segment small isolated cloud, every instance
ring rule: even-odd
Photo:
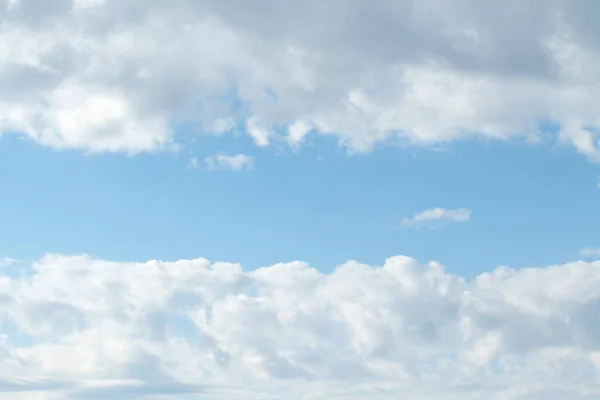
[[[404,217],[401,222],[403,226],[417,226],[437,224],[447,222],[465,222],[469,221],[472,213],[472,211],[466,208],[450,209],[440,208],[436,208],[425,210],[416,214],[412,217]]]
[[[600,247],[593,248],[587,247],[580,250],[580,256],[586,258],[600,258]]]
[[[198,167],[198,161],[196,157],[192,157],[189,161],[188,166],[188,168],[194,169]]]
[[[237,171],[248,170],[253,168],[253,158],[244,154],[230,155],[219,153],[219,154],[205,158],[205,164],[209,170],[228,170]]]

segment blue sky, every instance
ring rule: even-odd
[[[131,400],[366,400],[426,399],[447,400],[587,400],[600,398],[600,120],[597,108],[600,89],[600,7],[588,1],[286,0],[237,1],[207,0],[10,0],[0,5],[0,400],[126,399]]]
[[[201,255],[215,261],[240,261],[247,269],[284,261],[302,260],[325,272],[350,259],[380,265],[389,255],[408,254],[423,261],[438,260],[456,274],[474,276],[502,264],[515,267],[536,266],[576,259],[581,248],[597,246],[593,239],[600,237],[600,215],[595,212],[600,196],[596,183],[599,168],[571,150],[505,143],[455,143],[438,152],[427,148],[382,147],[369,154],[349,155],[331,139],[317,139],[299,153],[285,148],[256,149],[248,138],[199,136],[183,152],[146,155],[89,155],[71,151],[50,151],[30,142],[8,136],[1,138],[0,174],[7,195],[0,216],[3,222],[0,239],[1,253],[11,258],[34,260],[50,250],[66,254],[87,253],[110,260],[185,259]],[[424,209],[439,207],[472,209],[472,219],[466,223],[450,223],[434,227],[403,227],[399,221]],[[201,159],[218,152],[252,154],[255,169],[247,171],[214,171],[187,168],[191,156]]]

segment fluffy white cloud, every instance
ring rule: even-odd
[[[244,154],[230,155],[219,153],[219,154],[205,158],[205,163],[208,169],[213,170],[223,170],[221,169],[237,171],[246,170],[253,168],[253,158]]]
[[[436,208],[425,210],[416,214],[412,217],[404,217],[401,222],[403,226],[418,226],[436,224],[447,222],[466,222],[470,220],[472,212],[471,210],[465,208],[451,209],[440,208]]]
[[[0,2],[0,131],[21,133],[47,146],[91,151],[152,151],[176,146],[174,127],[184,123],[215,134],[236,130],[245,130],[261,147],[281,138],[297,148],[309,134],[333,135],[353,151],[369,150],[377,141],[392,139],[419,145],[439,144],[457,139],[473,137],[557,141],[571,144],[592,160],[600,160],[596,93],[600,92],[600,48],[596,2],[560,0],[504,1],[377,0],[288,1],[238,2],[177,0],[168,2],[152,0],[4,0]],[[551,121],[560,126],[556,134],[540,133],[540,121]]]
[[[106,398],[149,399],[158,394],[173,399],[207,398],[214,399],[382,399],[413,398],[425,399],[572,400],[597,398],[600,394],[600,327],[597,316],[600,311],[600,262],[581,262],[519,270],[500,268],[469,281],[446,272],[438,262],[423,265],[408,257],[396,256],[378,268],[350,261],[326,275],[301,262],[283,263],[246,272],[238,264],[212,263],[204,259],[170,262],[118,263],[81,256],[49,255],[16,273],[0,276],[1,329],[0,342],[0,398],[51,399],[91,399]]]

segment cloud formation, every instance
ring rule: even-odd
[[[282,263],[252,271],[243,271],[240,265],[201,259],[166,262],[111,262],[87,257],[50,254],[17,273],[0,276],[1,327],[0,346],[0,398],[81,399],[114,398],[149,399],[156,395],[185,399],[194,394],[210,399],[384,399],[410,398],[431,399],[579,400],[600,397],[600,326],[596,317],[600,311],[600,262],[580,262],[519,270],[502,267],[469,281],[445,271],[439,263],[422,264],[405,256],[390,257],[381,267],[348,262],[326,275],[301,262]]]
[[[209,170],[227,170],[238,171],[252,169],[253,167],[253,158],[249,156],[243,154],[229,155],[220,153],[214,156],[210,156],[205,158],[205,164]]]
[[[173,1],[61,0],[0,0],[0,94],[0,131],[18,133],[47,146],[95,152],[115,151],[133,153],[176,148],[176,127],[183,124],[214,135],[240,130],[251,136],[260,147],[282,139],[297,148],[309,134],[331,135],[352,151],[368,151],[377,142],[391,140],[416,145],[437,145],[460,139],[479,137],[501,140],[540,140],[570,144],[593,161],[600,161],[599,128],[596,93],[600,92],[600,46],[597,19],[598,7],[594,2],[551,0],[488,2],[461,0],[450,3],[437,0],[410,1],[404,0],[264,1],[260,3],[177,0]],[[542,123],[556,131],[540,130]]]
[[[440,208],[436,208],[425,210],[416,214],[412,217],[406,217],[402,219],[401,224],[404,226],[414,226],[433,225],[448,222],[466,222],[470,220],[472,211],[466,208],[450,209]]]

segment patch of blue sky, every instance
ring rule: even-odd
[[[173,336],[181,338],[195,343],[202,339],[198,335],[198,331],[194,323],[185,315],[178,314],[174,313],[169,313],[167,320],[167,326],[169,331]]]
[[[449,271],[470,277],[499,265],[522,266],[541,265],[574,258],[582,246],[598,246],[589,239],[600,236],[600,214],[596,212],[600,193],[595,183],[600,168],[569,148],[550,150],[546,144],[528,146],[498,142],[462,142],[448,145],[445,152],[413,147],[377,146],[372,153],[350,156],[329,137],[312,135],[299,153],[282,145],[258,149],[247,135],[194,135],[182,128],[178,135],[186,152],[147,154],[130,157],[118,154],[89,156],[72,151],[51,151],[8,134],[0,137],[0,180],[3,190],[3,205],[0,209],[0,256],[32,260],[49,251],[70,254],[85,252],[97,257],[122,260],[201,258],[241,262],[246,270],[299,258],[326,272],[348,259],[379,265],[391,255],[404,254],[426,261],[434,259],[448,266]],[[469,223],[449,224],[433,229],[401,228],[401,218],[432,207],[466,207],[474,211]],[[244,153],[254,157],[255,170],[246,172],[196,170],[187,168],[191,154],[200,161],[219,152],[230,154]]]
[[[19,329],[15,322],[6,317],[2,318],[0,314],[0,334],[5,335],[6,339],[5,339],[9,346],[13,348],[24,348],[34,346],[36,343],[35,339],[26,333]]]

